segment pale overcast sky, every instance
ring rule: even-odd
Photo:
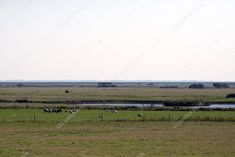
[[[21,79],[28,80],[190,80],[235,81],[235,0],[62,0],[42,0],[38,1],[28,0],[0,0],[0,80],[17,80]]]

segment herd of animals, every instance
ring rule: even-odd
[[[57,113],[62,112],[62,109],[56,109],[44,108],[43,111],[47,113]],[[80,110],[73,109],[69,109],[71,110],[66,110],[63,112],[67,112],[71,114],[72,113],[74,113]],[[141,112],[140,114],[139,112],[138,117],[144,117],[144,116]],[[116,110],[111,110],[112,113],[118,113],[118,111]]]
[[[57,113],[62,112],[62,109],[54,109],[44,108],[43,111],[49,113]],[[73,109],[69,109],[71,110],[65,110],[65,112],[73,113],[78,111],[74,109]]]

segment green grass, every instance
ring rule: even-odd
[[[149,88],[144,87],[142,88],[130,88],[132,87],[124,88],[98,88],[90,87],[92,88],[84,87],[79,87],[69,88],[61,87],[55,88],[57,87],[46,88],[42,87],[38,88],[29,87],[27,88],[0,88],[0,100],[7,100],[14,101],[22,98],[26,98],[32,101],[92,101],[99,101],[112,100],[116,101],[125,100],[153,100],[157,101],[185,99],[200,99],[204,101],[213,102],[235,102],[235,98],[227,99],[226,100],[225,96],[230,93],[235,93],[235,88],[227,89],[188,89],[184,88],[174,89]],[[64,93],[65,89],[66,90],[72,91],[68,94]]]
[[[120,110],[116,113],[113,113],[108,110],[87,110],[83,109],[75,114],[64,113],[46,113],[41,109],[15,109],[0,109],[0,156],[19,157],[29,157],[33,156],[42,157],[48,156],[53,157],[62,157],[66,156],[71,157],[107,157],[111,156],[118,157],[189,157],[234,157],[235,151],[234,147],[235,143],[235,111],[197,111],[193,112],[187,111],[128,111]],[[235,99],[225,99],[224,96],[229,93],[235,93],[234,89],[205,89],[201,90],[185,89],[135,88],[0,88],[0,100],[7,100],[14,101],[18,99],[26,98],[33,101],[52,101],[111,100],[158,100],[156,101],[183,99],[201,99],[205,101],[216,102],[235,102]],[[1,106],[28,105],[23,103],[0,103]],[[183,119],[185,121],[176,128],[174,128],[175,124]],[[31,103],[30,105],[40,107],[44,103]],[[65,89],[72,91],[70,94],[63,93]],[[103,121],[99,118],[100,114],[104,117]],[[143,114],[143,117],[138,117],[139,113]],[[57,124],[63,124],[60,128]],[[45,104],[52,106],[56,104]],[[70,119],[71,115],[75,115]],[[183,118],[188,115],[185,119]]]
[[[158,156],[163,157],[167,156],[172,157],[219,157],[224,156],[229,157],[233,157],[235,152],[234,148],[235,140],[235,111],[199,111],[195,112],[177,111],[118,111],[118,113],[113,113],[109,111],[101,110],[82,110],[78,112],[70,119],[66,121],[72,114],[66,113],[45,113],[39,109],[0,109],[0,156],[19,157],[29,157],[31,156],[44,157],[48,156],[53,157],[61,157],[66,156],[73,157],[107,157],[111,156],[118,157],[145,157],[143,156],[153,157]],[[190,117],[176,128],[174,126],[181,118],[191,112]],[[98,116],[102,113],[105,118],[103,122]],[[137,116],[141,112],[145,117],[144,119]],[[60,127],[57,126],[65,121],[65,123]],[[34,115],[36,119],[34,122]]]
[[[167,157],[219,157],[223,156],[230,157],[234,157],[235,152],[234,148],[235,142],[235,126],[233,122],[184,122],[181,127],[174,129],[172,127],[174,122],[112,122],[108,121],[100,122],[94,121],[86,122],[70,123],[61,128],[57,128],[55,123],[19,123],[15,122],[9,123],[0,123],[0,156],[17,157],[28,157],[32,156],[43,157],[62,157],[66,156],[71,157],[111,157],[109,156],[118,157]]]
[[[101,118],[99,118],[99,114],[104,116],[104,121],[177,121],[183,119],[187,114],[191,115],[185,119],[188,121],[235,121],[235,111],[197,111],[193,112],[187,111],[118,111],[118,113],[113,113],[108,110],[82,110],[74,114],[75,115],[69,122],[95,121],[101,121]],[[42,111],[44,110],[38,109],[0,109],[0,122],[30,122],[34,121],[34,115],[35,117],[35,121],[47,123],[56,122],[60,122],[64,120],[69,116],[71,116],[71,114],[65,112],[61,113],[46,113]],[[143,117],[138,117],[139,113],[143,114]]]

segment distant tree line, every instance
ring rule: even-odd
[[[16,85],[18,86],[16,87],[24,87],[24,85],[20,83]]]
[[[178,86],[160,86],[160,88],[178,88]]]
[[[96,87],[118,87],[116,85],[110,82],[102,82],[97,84],[99,85]]]
[[[229,85],[226,83],[213,83],[213,87],[216,88],[229,88]]]
[[[225,83],[213,83],[213,87],[216,88],[220,89],[223,88],[230,88],[229,84]],[[206,88],[203,84],[199,83],[198,84],[194,83],[195,84],[191,84],[189,87],[189,88],[196,89],[202,89]]]
[[[190,88],[195,89],[204,89],[206,87],[202,84],[192,84],[188,87]]]

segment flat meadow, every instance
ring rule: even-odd
[[[185,121],[220,121],[235,122],[235,111],[144,111],[140,110],[136,111],[131,111],[119,110],[114,113],[110,110],[98,110],[90,109],[92,110],[83,109],[78,111],[71,114],[64,111],[69,111],[68,109],[64,109],[62,113],[47,113],[42,110],[44,109],[0,109],[0,122],[19,122],[23,123],[32,122],[53,123],[60,122],[72,115],[73,115],[69,122],[72,123],[91,121],[117,121],[115,122],[122,121],[160,121],[175,121],[175,122],[180,120],[185,119]],[[190,115],[187,117],[185,116]]]
[[[213,156],[218,157],[222,156],[233,157],[235,153],[234,144],[235,146],[235,124],[234,126],[235,115],[235,111],[194,111],[188,120],[183,121],[178,127],[173,126],[190,112],[184,111],[118,111],[116,114],[108,110],[81,110],[71,114],[67,112],[57,113],[47,113],[40,109],[0,109],[0,156],[24,157],[35,156],[41,157],[48,156],[82,156],[92,157],[95,156],[125,156],[131,157],[154,156],[166,156],[179,157],[183,156],[204,157]],[[100,115],[104,115],[104,119],[99,118]],[[141,113],[144,117],[137,117]]]
[[[235,89],[199,89],[201,90],[190,89],[129,88],[93,88],[83,87],[79,88],[53,87],[49,88],[41,87],[24,87],[20,88],[0,88],[0,157],[44,157],[48,156],[53,157],[107,157],[111,156],[118,157],[189,157],[234,157],[235,151],[235,110],[210,111],[192,110],[183,111],[163,110],[149,110],[128,108],[127,110],[120,109],[116,110],[109,108],[86,108],[75,106],[69,102],[88,101],[101,102],[111,101],[115,102],[135,100],[136,101],[155,101],[191,99],[198,99],[209,102],[225,102],[230,103],[235,102],[234,98],[230,99],[224,98],[226,94],[233,93]],[[48,113],[43,110],[44,107],[53,108],[62,107],[62,112],[57,113],[53,112]],[[73,107],[77,112],[69,113]],[[64,92],[68,89],[69,93]]]
[[[219,157],[224,156],[229,157],[233,157],[235,153],[234,147],[235,141],[235,125],[231,122],[185,122],[178,128],[171,128],[174,124],[170,122],[143,122],[139,121],[133,122],[128,121],[122,122],[115,122],[109,121],[97,122],[92,121],[88,122],[69,123],[59,128],[57,127],[57,123],[36,123],[32,122],[22,123],[17,122],[1,123],[0,132],[0,156],[25,157],[33,156],[42,157],[47,156],[56,157],[71,156],[92,157],[96,156],[104,157],[115,156],[119,157],[124,156],[132,157],[153,156],[186,157],[190,156],[195,157]]]
[[[23,87],[19,88],[11,87],[5,88],[1,87],[0,90],[0,101],[4,102],[5,101],[15,101],[21,99],[26,99],[30,101],[37,102],[59,102],[63,103],[67,101],[102,101],[104,102],[108,100],[117,101],[125,101],[129,100],[144,101],[163,101],[167,100],[198,99],[209,102],[222,102],[233,103],[235,102],[235,98],[225,99],[226,95],[231,93],[235,93],[235,88],[221,89],[216,89],[212,88],[204,89],[199,89],[177,88],[178,89],[170,88],[162,88],[140,87],[127,87],[107,88],[85,87]],[[70,93],[64,93],[67,89]]]

